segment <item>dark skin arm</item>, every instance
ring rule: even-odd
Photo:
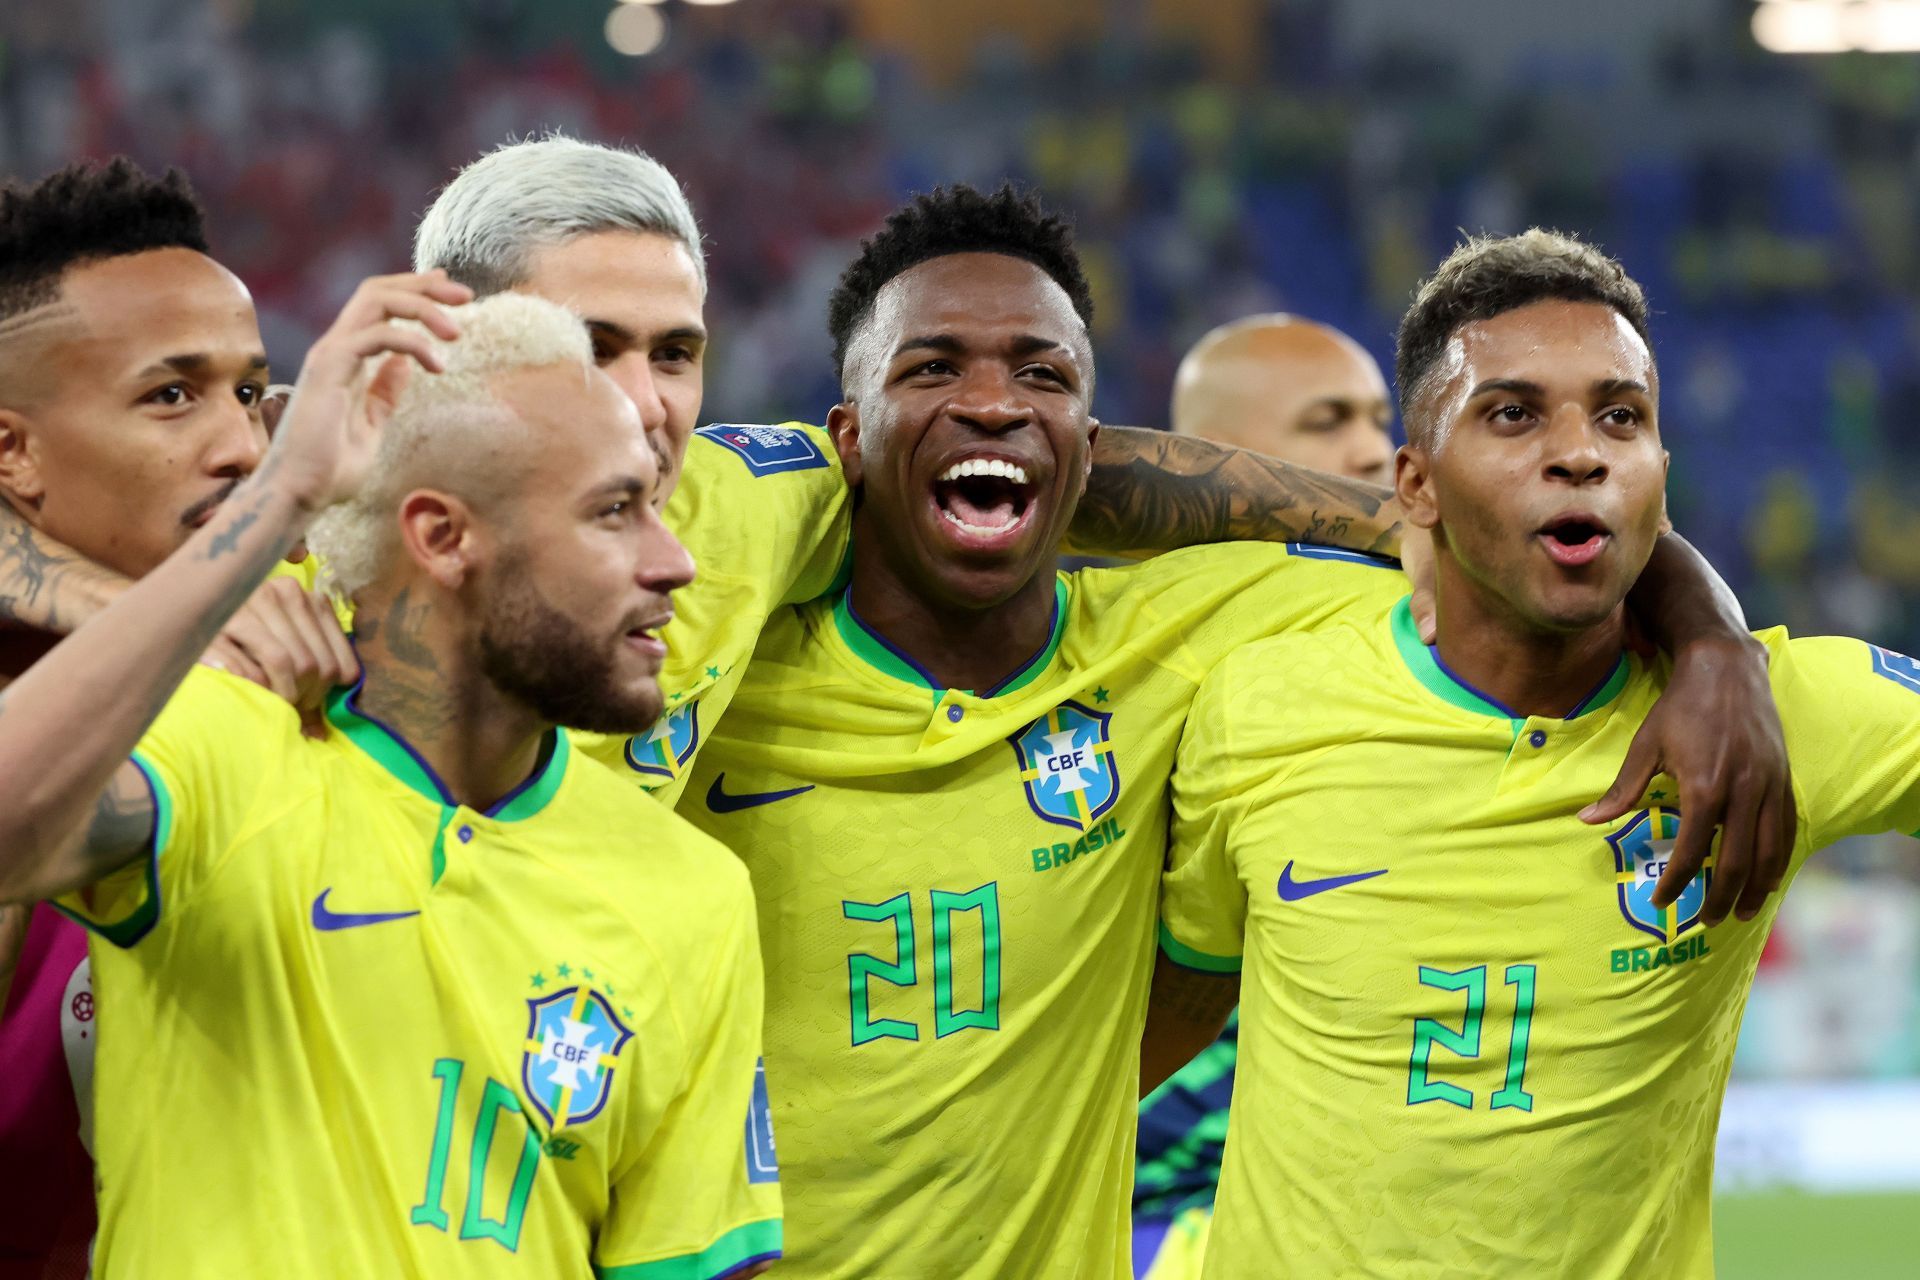
[[[1141,1048],[1140,1096],[1144,1098],[1219,1037],[1239,999],[1239,975],[1208,973],[1182,967],[1158,952]]]
[[[1663,537],[1628,600],[1636,621],[1648,638],[1673,657],[1673,678],[1635,737],[1613,787],[1580,817],[1596,825],[1612,823],[1639,806],[1655,774],[1668,774],[1680,791],[1681,826],[1667,867],[1655,889],[1654,904],[1663,907],[1673,902],[1705,864],[1716,828],[1725,828],[1704,908],[1705,922],[1715,926],[1731,911],[1750,920],[1784,879],[1796,840],[1797,820],[1784,734],[1769,684],[1767,650],[1749,633],[1738,599],[1700,554],[1676,534]]]
[[[55,634],[67,634],[108,605],[129,586],[128,578],[95,564],[35,529],[12,507],[0,501],[0,623]]]

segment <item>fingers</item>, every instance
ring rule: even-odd
[[[1735,908],[1735,914],[1743,921],[1754,919],[1769,896],[1780,889],[1790,864],[1797,827],[1794,816],[1790,788],[1784,791],[1777,785],[1768,788],[1756,815],[1754,870]]]
[[[256,663],[229,637],[222,635],[216,639],[201,659],[201,664],[217,670],[221,670],[264,687],[271,687],[263,669]]]
[[[1761,887],[1763,880],[1757,865],[1756,835],[1761,804],[1765,797],[1764,788],[1748,789],[1736,784],[1728,801],[1720,842],[1703,911],[1703,918],[1708,925],[1717,925],[1750,895],[1765,897]]]
[[[444,372],[444,365],[435,342],[430,336],[417,330],[390,323],[372,325],[346,336],[342,341],[341,354],[355,363],[378,355],[401,354],[407,355],[432,373]]]
[[[273,579],[262,586],[223,631],[222,637],[240,651],[261,674],[257,681],[294,705],[307,708],[320,706],[331,689],[358,679],[358,661],[324,597],[303,591],[292,579]]]
[[[302,596],[312,616],[313,624],[332,659],[331,665],[324,670],[332,685],[348,685],[356,682],[360,675],[360,666],[355,652],[330,602],[323,594],[302,592]]]
[[[1430,586],[1419,586],[1411,593],[1410,608],[1422,642],[1428,645],[1435,644],[1437,637],[1437,609],[1434,592]]]
[[[1665,869],[1655,887],[1652,901],[1656,908],[1664,909],[1675,901],[1701,870],[1711,849],[1714,835],[1722,817],[1721,809],[1703,799],[1697,800],[1683,788],[1680,827]],[[1719,891],[1728,879],[1737,879],[1744,883],[1744,869],[1723,860],[1718,865],[1713,888]]]
[[[1614,821],[1639,805],[1653,779],[1660,771],[1661,764],[1656,723],[1657,707],[1636,733],[1629,746],[1621,770],[1607,792],[1580,812],[1579,819],[1590,824],[1600,824]]]
[[[335,332],[345,332],[365,327],[383,320],[400,318],[416,320],[442,340],[453,340],[459,333],[458,324],[441,309],[441,305],[457,305],[472,300],[471,290],[450,280],[441,270],[425,273],[410,273],[373,277],[363,281],[350,298],[332,327]]]

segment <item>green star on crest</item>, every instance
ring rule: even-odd
[[[546,983],[544,973],[535,973],[530,980],[533,988],[537,990],[542,989]]]
[[[570,977],[572,971],[568,965],[563,963],[557,966],[556,971],[559,977],[563,979]]]
[[[1103,687],[1095,689],[1094,698],[1097,703],[1107,703],[1109,696],[1109,691]]]
[[[722,673],[718,667],[710,666],[706,668],[706,675],[712,679],[718,679]]]
[[[590,969],[582,969],[582,973],[583,979],[590,982],[594,980],[594,972]]]

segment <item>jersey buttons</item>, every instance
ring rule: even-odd
[[[457,832],[458,839],[463,843],[470,842],[473,836],[473,829],[467,825],[462,825]]]
[[[1548,739],[1548,735],[1544,730],[1536,729],[1530,734],[1529,739],[1530,745],[1536,749],[1544,747]]]
[[[957,723],[961,721],[964,715],[964,711],[962,707],[956,704],[948,707],[947,712],[947,716],[950,722]]]

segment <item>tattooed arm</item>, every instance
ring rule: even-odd
[[[1107,426],[1099,431],[1087,490],[1070,529],[1071,551],[1112,555],[1148,555],[1185,546],[1227,540],[1305,541],[1388,555],[1399,555],[1402,530],[1401,510],[1390,489],[1315,471],[1245,450],[1149,429]]]
[[[438,274],[383,278],[362,284],[331,329],[310,350],[297,395],[263,465],[180,551],[128,590],[90,624],[63,641],[0,695],[0,903],[48,898],[92,883],[137,858],[147,846],[155,819],[152,793],[128,755],[208,644],[303,532],[311,515],[355,491],[370,467],[379,422],[405,376],[404,364],[389,360],[371,380],[359,376],[370,358],[402,352],[434,372],[441,366],[426,333],[389,324],[398,315],[418,318],[443,339],[458,332],[430,300],[461,302],[468,293]]]
[[[92,562],[39,531],[10,506],[0,502],[0,622],[56,634],[67,634],[112,603],[130,584],[126,577]]]
[[[1140,1097],[1145,1097],[1218,1038],[1239,999],[1239,974],[1206,973],[1180,966],[1159,952],[1152,981],[1149,1008],[1141,1046]]]

